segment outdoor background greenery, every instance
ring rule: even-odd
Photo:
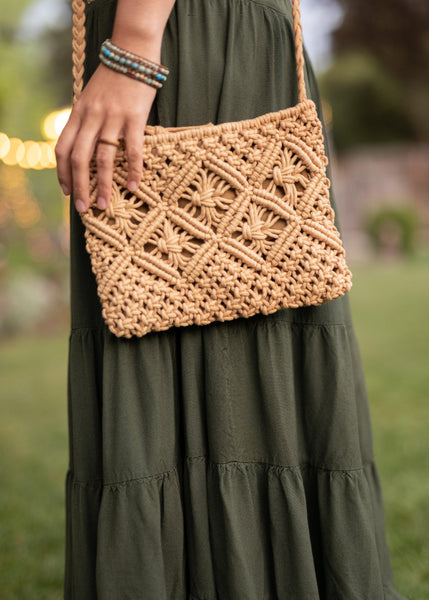
[[[426,431],[429,416],[427,364],[429,329],[428,309],[429,303],[429,256],[399,262],[376,263],[364,266],[351,264],[354,280],[350,298],[366,376],[373,427],[376,458],[381,478],[386,514],[386,524],[397,588],[409,600],[429,599],[429,539],[427,533],[429,497],[429,438]],[[2,524],[0,598],[7,600],[59,600],[61,596],[64,559],[64,487],[68,456],[66,421],[66,371],[67,331],[55,335],[16,338],[0,342],[0,360],[3,397],[0,427],[0,469],[2,473],[2,493],[0,497],[0,520]]]

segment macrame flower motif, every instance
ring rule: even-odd
[[[298,157],[286,148],[280,158],[280,164],[273,167],[273,178],[267,188],[268,192],[274,193],[276,188],[283,188],[285,196],[285,201],[293,207],[295,207],[298,201],[298,191],[296,185],[298,182],[304,190],[307,185],[309,180],[306,168]]]
[[[266,254],[269,248],[278,236],[281,230],[275,227],[276,223],[279,221],[280,217],[263,207],[252,203],[249,205],[248,217],[242,226],[241,233],[237,239],[252,249],[262,254]]]
[[[167,220],[165,220],[161,226],[153,232],[147,243],[153,246],[149,253],[164,261],[169,262],[174,268],[183,268],[189,259],[199,247],[198,243],[192,241],[194,238],[187,232]]]
[[[212,172],[203,171],[198,173],[190,188],[183,194],[182,198],[188,201],[185,209],[192,217],[197,216],[198,219],[203,221],[209,226],[216,226],[221,220],[224,213],[228,208],[235,196],[231,189],[230,185],[219,176]],[[223,195],[229,191],[229,198]],[[199,217],[197,214],[198,209],[201,211]]]
[[[125,197],[127,190],[121,191],[117,184],[113,181],[112,188],[112,193],[111,202],[105,210],[102,218],[120,231],[124,233],[131,239],[134,232],[142,221],[143,214],[141,209],[144,203],[133,195],[131,200]]]

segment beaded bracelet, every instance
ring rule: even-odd
[[[160,64],[154,62],[125,50],[115,45],[110,39],[106,39],[103,43],[102,47],[109,49],[121,57],[135,62],[146,66],[167,76],[169,72],[168,68]]]
[[[161,88],[168,75],[169,71],[165,66],[155,63],[116,46],[111,40],[107,39],[102,44],[99,56],[100,60],[107,66],[112,69],[157,88]]]
[[[162,87],[161,83],[155,80],[129,68],[109,60],[100,52],[99,57],[102,62],[108,67],[112,69],[122,73],[130,77],[148,84],[158,89]]]

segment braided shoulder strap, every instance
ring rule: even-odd
[[[83,87],[84,64],[85,58],[85,0],[72,0],[73,20],[73,25],[72,29],[73,37],[73,50],[72,54],[73,62],[73,76],[74,80],[73,89],[73,103],[78,99]],[[307,98],[305,85],[304,70],[303,41],[300,8],[300,0],[291,0],[292,4],[296,65],[296,69],[298,84],[298,92],[299,102],[304,102]]]
[[[72,9],[73,13],[72,18],[72,36],[73,34],[72,48],[73,70],[72,70],[74,82],[73,83],[73,104],[77,100],[83,88],[83,82],[86,44],[85,39],[85,0],[72,0]]]

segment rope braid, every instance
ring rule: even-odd
[[[85,4],[84,0],[73,0],[72,5],[73,16],[72,19],[73,24],[72,29],[73,39],[72,44],[73,76],[74,80],[73,87],[73,104],[76,102],[83,88],[83,81],[86,43],[85,40]]]
[[[296,61],[296,70],[298,82],[299,102],[304,102],[307,98],[305,85],[304,68],[303,42],[300,6],[299,0],[292,0],[292,8],[293,20]]]

